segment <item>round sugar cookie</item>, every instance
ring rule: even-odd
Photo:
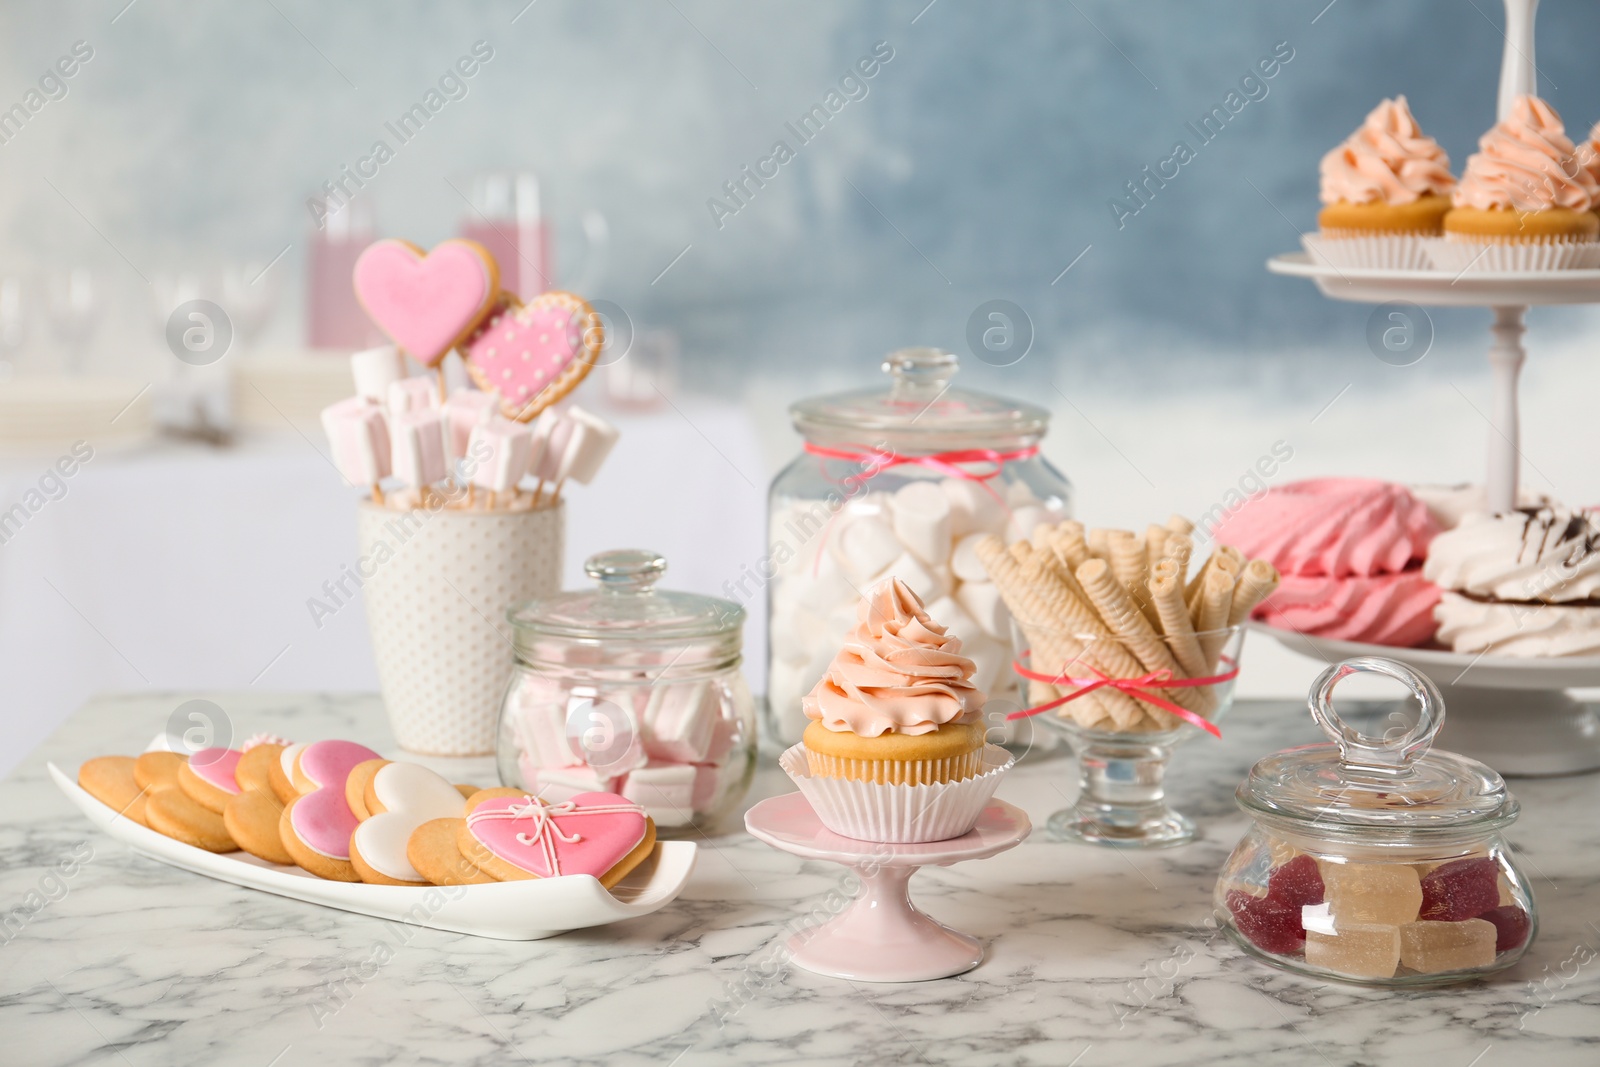
[[[241,791],[271,790],[271,767],[277,761],[286,746],[274,743],[264,743],[245,749],[235,768],[235,778]]]
[[[283,808],[279,821],[279,833],[281,842],[295,864],[308,872],[326,879],[348,882],[358,882],[362,880],[349,860],[325,855],[317,851],[301,840],[291,824],[291,814],[295,806],[303,801],[304,797],[297,797]]]
[[[238,850],[238,846],[229,833],[221,815],[206,809],[179,788],[163,788],[150,793],[146,802],[146,818],[150,828],[178,841],[215,853],[224,853]]]
[[[378,770],[390,762],[383,759],[373,759],[359,764],[351,770],[346,780],[345,791],[346,803],[358,820],[364,820],[377,812],[371,808],[369,785]]]
[[[106,756],[88,760],[79,768],[78,785],[102,803],[141,825],[148,825],[145,814],[145,793],[136,780],[134,772],[135,758],[121,756]]]
[[[164,751],[145,752],[136,759],[134,769],[135,780],[142,789],[153,791],[163,789],[178,787],[178,771],[184,759],[175,753]]]
[[[279,824],[284,806],[270,789],[249,789],[229,799],[222,814],[224,824],[229,834],[244,851],[269,862],[287,866],[294,865],[294,859],[284,846],[279,830]]]
[[[488,884],[498,881],[462,856],[457,843],[458,832],[465,826],[465,820],[460,818],[441,818],[422,823],[412,834],[407,844],[406,855],[413,867],[433,884],[443,886]]]
[[[456,788],[461,794],[463,798],[469,798],[481,790],[481,787],[475,785],[463,783],[457,783]]]

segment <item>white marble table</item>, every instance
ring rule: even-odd
[[[80,710],[0,786],[0,919],[0,1063],[137,1067],[375,1063],[502,1064],[1012,1063],[1047,1064],[1397,1064],[1448,1067],[1600,1063],[1600,776],[1514,783],[1525,811],[1511,838],[1533,880],[1544,927],[1524,962],[1496,980],[1438,992],[1388,993],[1317,982],[1265,968],[1204,927],[1214,875],[1245,824],[1230,795],[1250,762],[1265,751],[1317,739],[1304,709],[1281,703],[1240,705],[1219,744],[1200,739],[1181,752],[1172,792],[1205,831],[1204,841],[1169,853],[1127,855],[1034,839],[994,859],[919,873],[912,894],[929,913],[989,941],[989,957],[975,972],[938,982],[890,986],[852,985],[789,968],[781,946],[800,916],[845,878],[841,869],[780,854],[738,831],[706,842],[692,883],[674,905],[641,920],[532,943],[505,943],[410,928],[383,967],[368,965],[395,936],[379,921],[252,892],[169,869],[95,834],[44,778],[45,759],[73,767],[88,755],[137,751],[189,694],[99,698]],[[388,736],[376,698],[249,695],[211,694],[241,728],[303,737],[352,736],[383,746]],[[1072,763],[1059,757],[1025,761],[999,791],[1040,823],[1070,798]],[[782,774],[766,768],[756,795],[787,791]],[[66,860],[72,876],[48,875]]]

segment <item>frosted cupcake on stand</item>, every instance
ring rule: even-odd
[[[1480,151],[1470,157],[1453,198],[1453,207],[1444,220],[1444,239],[1429,246],[1434,267],[1441,270],[1502,272],[1588,268],[1600,263],[1600,220],[1593,211],[1600,200],[1600,185],[1586,167],[1555,109],[1537,96],[1518,96],[1509,116],[1480,138]]]
[[[1322,210],[1319,215],[1320,234],[1302,237],[1310,256],[1339,268],[1427,270],[1429,263],[1424,239],[1440,235],[1456,182],[1450,173],[1448,156],[1436,142],[1421,131],[1404,96],[1382,101],[1367,117],[1361,128],[1325,156],[1320,165]]]
[[[794,779],[824,825],[836,833],[861,840],[896,843],[946,840],[969,832],[1013,761],[1003,749],[985,744],[984,697],[972,683],[975,663],[960,654],[961,642],[928,615],[916,594],[899,578],[887,578],[872,589],[858,607],[858,622],[825,674],[802,703],[809,723],[801,743],[784,752],[779,763]]]

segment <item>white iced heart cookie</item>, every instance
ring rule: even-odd
[[[378,884],[430,884],[407,859],[407,844],[418,826],[435,819],[461,817],[464,809],[462,793],[446,779],[421,765],[397,762],[384,765],[374,774],[366,790],[367,806],[372,815],[358,825],[351,838],[351,861],[364,882]]]

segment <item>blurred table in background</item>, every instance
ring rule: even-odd
[[[0,460],[0,669],[9,682],[0,711],[0,775],[11,768],[91,694],[105,690],[230,688],[376,690],[377,680],[359,597],[316,625],[306,603],[356,561],[356,490],[346,487],[325,457],[320,432],[280,425],[275,431],[246,431],[230,449],[159,440],[129,448],[112,448],[87,435],[92,457],[59,464],[72,453],[33,452]],[[764,542],[766,469],[750,417],[737,405],[682,398],[648,415],[605,412],[624,434],[594,486],[569,486],[566,585],[583,584],[582,560],[601,549],[629,546],[659,550],[669,559],[669,586],[725,596],[724,582],[761,557]],[[755,589],[745,634],[750,683],[760,692],[765,643],[764,599]]]

